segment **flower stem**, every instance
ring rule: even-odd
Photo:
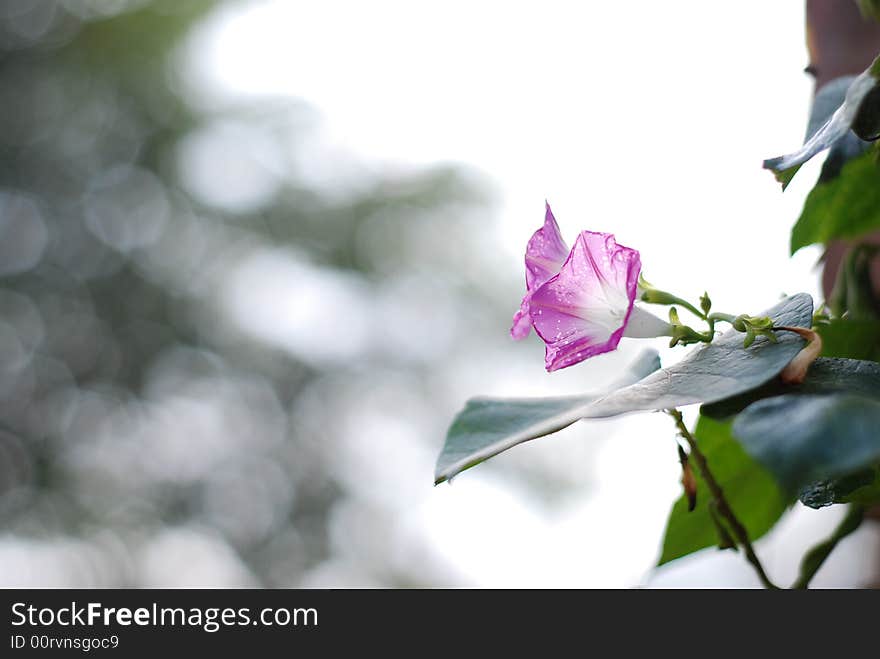
[[[772,589],[780,588],[770,581],[752,546],[746,529],[736,516],[727,501],[721,487],[710,470],[706,458],[699,449],[696,440],[687,427],[679,410],[673,408],[666,411],[674,420],[681,436],[688,444],[691,451],[690,455],[696,463],[704,480],[708,487],[713,498],[718,515],[728,523],[733,535],[745,552],[747,559],[752,565],[765,588]]]
[[[643,279],[640,279],[640,290],[639,299],[647,303],[667,306],[678,305],[686,309],[702,320],[706,320],[706,314],[687,301],[671,293],[655,288]]]
[[[709,326],[710,335],[711,333],[714,337],[716,322],[722,321],[733,325],[736,319],[736,315],[719,312],[714,312],[707,315],[705,319]]]
[[[678,304],[689,311],[696,316],[702,320],[706,320],[706,315],[691,304],[685,300],[677,297],[678,296],[673,296],[674,299],[674,303]]]
[[[733,314],[729,314],[718,312],[714,312],[709,314],[706,320],[710,322],[724,321],[728,323],[733,324],[736,318]]]
[[[852,504],[849,509],[848,513],[829,538],[810,549],[804,557],[801,564],[799,578],[790,588],[794,589],[807,589],[810,582],[830,554],[841,540],[856,530],[860,525],[864,516],[864,510],[863,506]]]

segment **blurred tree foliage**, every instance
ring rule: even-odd
[[[228,118],[291,144],[291,103],[204,109],[187,102],[177,70],[180,42],[216,5],[202,0],[124,1],[38,0],[3,3],[0,13],[0,449],[0,524],[5,545],[57,550],[66,574],[2,575],[7,583],[99,585],[186,583],[287,586],[333,582],[397,585],[437,583],[426,554],[395,555],[394,507],[353,490],[344,464],[355,436],[367,408],[408,430],[406,401],[386,402],[408,391],[416,414],[442,399],[445,383],[430,380],[430,365],[454,357],[455,342],[426,337],[401,352],[400,339],[423,328],[407,309],[436,323],[450,309],[478,325],[495,314],[486,271],[473,261],[487,198],[481,183],[451,168],[401,172],[365,171],[356,185],[338,189],[313,185],[285,166],[255,203],[222,206],[191,193],[179,155],[205,130]],[[283,248],[301,270],[358,293],[371,314],[388,314],[389,334],[383,341],[381,319],[371,318],[372,337],[346,358],[285,349],[241,328],[224,305],[226,291],[241,263]],[[421,428],[411,442],[438,437],[450,407],[440,410],[436,428]],[[394,446],[372,446],[381,460],[394,463]],[[308,304],[339,303],[315,294]],[[339,411],[346,407],[362,411],[361,417]],[[234,152],[225,165],[237,172]],[[279,315],[290,304],[278,298]]]

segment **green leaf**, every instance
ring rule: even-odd
[[[523,442],[553,433],[570,425],[581,418],[584,407],[598,398],[597,394],[576,396],[518,399],[475,398],[467,401],[465,408],[455,418],[447,433],[446,441],[435,467],[435,485],[447,480],[458,473]],[[626,384],[660,368],[657,352],[649,351],[630,367],[630,373],[625,379]]]
[[[857,0],[860,9],[862,14],[865,18],[871,18],[880,21],[880,0]]]
[[[880,467],[860,470],[842,478],[826,480],[813,483],[801,489],[799,493],[799,498],[804,505],[816,509],[834,504],[847,503],[855,503],[867,505],[880,501]]]
[[[867,472],[860,472],[864,477],[861,486],[849,491],[844,491],[836,503],[853,503],[866,506],[880,503],[880,467],[875,467],[872,471],[873,475],[873,479],[868,481],[866,476],[864,476]]]
[[[805,485],[819,481],[843,477],[880,462],[880,398],[846,394],[816,395],[796,395],[789,394],[759,401],[746,408],[734,421],[733,433],[750,455],[766,467],[788,491],[795,492]]]
[[[791,499],[784,494],[770,474],[752,459],[732,437],[730,423],[721,423],[701,416],[694,431],[698,443],[733,510],[748,531],[750,538],[754,540],[766,533],[773,526],[789,505]],[[698,491],[696,508],[689,513],[687,499],[684,495],[675,502],[668,519],[659,565],[663,564],[707,547],[718,545],[720,540],[709,507],[711,495],[695,467]]]
[[[553,433],[570,425],[581,418],[581,409],[597,396],[572,396],[562,398],[512,399],[475,398],[467,401],[465,408],[456,417],[448,431],[446,441],[437,463],[435,471],[435,485],[447,480],[458,473],[523,442]]]
[[[822,355],[828,357],[845,357],[861,360],[880,361],[880,321],[870,320],[834,319],[826,325],[820,325],[817,329],[823,341],[823,348]]]
[[[760,335],[749,349],[743,348],[743,334],[731,329],[711,343],[689,353],[683,360],[668,368],[661,369],[629,387],[614,392],[588,405],[583,411],[584,418],[601,418],[637,411],[645,411],[685,406],[690,404],[715,402],[749,391],[764,384],[779,374],[804,345],[804,340],[792,333],[780,333],[777,344]],[[786,298],[760,316],[770,316],[777,325],[809,327],[812,319],[812,298],[802,293]]]
[[[875,258],[880,250],[880,246],[862,243],[856,245],[847,251],[842,261],[828,302],[834,315],[849,320],[863,321],[880,319],[878,312],[878,299],[873,286],[873,275]]]
[[[867,153],[846,163],[838,176],[832,180],[817,184],[807,197],[803,210],[792,231],[790,252],[794,253],[802,247],[816,243],[826,243],[835,238],[857,238],[880,227],[880,171],[872,153]]]
[[[880,364],[870,361],[836,358],[819,358],[812,364],[804,381],[800,384],[785,384],[778,380],[773,380],[760,387],[736,396],[701,406],[701,414],[714,419],[724,419],[736,415],[756,401],[783,395],[806,395],[844,393],[880,398]]]
[[[873,93],[879,83],[874,71],[880,67],[879,57],[869,69],[858,76],[848,85],[843,102],[824,124],[813,133],[800,149],[793,153],[763,161],[764,168],[772,170],[784,189],[802,164],[806,162],[819,153],[831,147],[844,138],[852,128],[857,136],[864,139],[873,139],[873,134],[876,130],[880,111],[877,95]]]
[[[806,135],[807,140],[817,132],[843,103],[848,89],[856,77],[851,75],[836,78],[823,85],[814,98]],[[820,173],[818,182],[823,182],[831,180],[839,175],[842,168],[848,161],[865,153],[871,146],[870,142],[861,139],[851,130],[831,146]],[[863,103],[873,103],[867,97]],[[873,113],[865,112],[867,116]],[[793,174],[795,170],[790,170]]]
[[[835,529],[831,536],[811,548],[802,559],[797,580],[792,584],[791,589],[796,590],[807,589],[812,579],[832,552],[843,539],[858,529],[865,517],[865,511],[860,505],[850,506],[844,518]]]
[[[748,350],[742,348],[742,333],[731,330],[710,344],[693,351],[677,364],[654,372],[635,383],[597,399],[588,396],[559,399],[473,399],[457,417],[449,430],[435,470],[436,483],[447,480],[458,473],[518,444],[559,430],[582,418],[603,418],[636,411],[649,411],[723,399],[752,389],[775,377],[801,349],[804,341],[794,334],[784,333],[776,344],[760,336]],[[772,317],[778,325],[808,327],[812,318],[812,300],[808,294],[799,294],[785,299],[761,315]]]

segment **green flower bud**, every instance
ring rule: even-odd
[[[700,306],[704,314],[708,314],[711,308],[712,304],[711,300],[709,297],[707,292],[703,292],[705,293],[700,297]]]
[[[663,305],[675,304],[679,302],[679,298],[667,292],[652,288],[646,290],[642,293],[641,300],[648,303]]]

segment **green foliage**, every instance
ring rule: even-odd
[[[799,150],[787,155],[769,159],[764,161],[764,167],[773,171],[784,190],[802,164],[806,162],[822,151],[834,147],[843,140],[847,140],[851,130],[859,138],[866,140],[875,139],[880,125],[880,98],[877,93],[880,62],[879,57],[869,69],[854,79],[846,88],[843,101],[819,128],[812,119],[807,141]],[[824,117],[832,103],[824,101],[816,106]],[[840,93],[835,86],[834,95]]]
[[[536,400],[473,399],[455,419],[447,434],[446,441],[437,463],[434,480],[439,483],[472,466],[522,442],[552,433],[573,423],[580,418],[605,418],[631,412],[672,408],[690,404],[717,401],[754,389],[775,377],[801,349],[804,341],[793,334],[785,333],[774,343],[761,336],[749,349],[743,349],[741,332],[730,330],[712,343],[690,353],[680,362],[668,368],[655,371],[631,385],[594,400],[590,397]],[[785,299],[761,315],[772,317],[777,324],[804,327],[810,324],[812,317],[812,299],[807,294],[799,294]]]
[[[874,259],[878,252],[878,246],[861,243],[846,252],[838,270],[835,283],[828,302],[833,314],[847,320],[880,320],[880,304],[874,291],[872,271]]]
[[[872,472],[874,476],[872,480],[851,491],[844,493],[840,500],[833,503],[852,503],[860,505],[875,505],[880,503],[880,469],[874,468]]]
[[[829,538],[810,549],[802,560],[798,578],[792,586],[792,589],[803,589],[807,588],[812,578],[821,567],[824,562],[840,541],[853,532],[860,526],[864,518],[864,511],[861,506],[855,505],[850,508],[845,517]]]
[[[794,493],[804,486],[815,482],[846,476],[880,462],[880,398],[850,394],[806,395],[787,394],[756,402],[744,410],[734,421],[733,433],[749,454],[767,468],[788,491]]]
[[[819,326],[817,330],[824,341],[822,355],[828,357],[844,357],[861,360],[880,361],[880,320],[832,319],[828,324]]]
[[[583,409],[596,396],[573,396],[564,398],[507,399],[476,398],[467,401],[465,408],[456,417],[447,434],[446,442],[438,459],[435,471],[435,483],[440,483],[451,478],[456,474],[523,442],[553,433],[570,425],[581,418]]]
[[[880,468],[874,467],[860,470],[842,478],[820,481],[804,487],[799,494],[799,498],[804,505],[813,508],[819,508],[834,504],[849,503],[856,503],[864,505],[880,502]]]
[[[731,329],[708,345],[694,350],[678,363],[654,373],[627,388],[616,391],[588,406],[584,416],[591,418],[602,418],[631,412],[673,408],[696,403],[707,403],[725,399],[751,390],[773,379],[803,347],[803,340],[794,334],[782,333],[776,344],[760,336],[750,348],[744,350],[742,333]],[[778,325],[805,327],[810,324],[812,316],[812,299],[807,294],[797,294],[783,300],[760,315],[772,317]]]
[[[775,344],[778,340],[777,335],[773,329],[775,325],[774,320],[768,317],[754,317],[743,314],[734,319],[733,326],[737,331],[745,333],[745,338],[743,343],[743,347],[747,348],[751,346],[758,336],[763,336]]]
[[[862,13],[867,18],[871,18],[880,21],[880,0],[856,0]]]
[[[754,458],[761,462],[790,493],[797,491],[803,504],[814,508],[843,503],[871,504],[880,501],[880,470],[876,467],[880,456],[880,444],[873,425],[880,421],[880,364],[867,360],[821,357],[812,365],[803,383],[793,385],[774,380],[750,392],[702,407],[701,412],[706,418],[729,419],[735,416],[734,435]],[[819,327],[823,337],[823,354],[858,354],[876,351],[879,323],[835,320]]]
[[[837,178],[819,184],[810,192],[800,216],[792,231],[791,246],[792,253],[807,245],[827,242],[836,238],[857,238],[880,227],[880,171],[871,152],[846,163]]]
[[[720,484],[729,503],[754,540],[767,532],[784,512],[791,501],[782,491],[769,473],[752,459],[731,436],[731,423],[700,417],[694,431],[698,443],[710,466],[712,472]],[[668,519],[659,565],[663,564],[707,547],[718,545],[722,539],[712,515],[710,494],[697,469],[694,469],[697,482],[697,504],[692,512],[688,512],[688,500],[684,495],[675,502]]]
[[[813,136],[832,116],[845,101],[847,91],[856,77],[851,75],[836,78],[823,85],[817,92],[812,105],[806,135],[807,140]],[[870,143],[859,138],[851,129],[830,147],[819,176],[819,182],[831,181],[838,176],[843,166],[850,160],[862,154],[870,147]],[[792,175],[797,170],[791,170]]]
[[[755,402],[763,399],[784,395],[807,395],[840,393],[868,396],[880,396],[880,364],[870,361],[839,358],[819,358],[811,366],[804,381],[799,384],[786,384],[776,378],[762,386],[733,397],[702,406],[700,414],[715,419],[726,419],[739,413]]]
[[[446,441],[435,468],[435,483],[438,484],[451,478],[458,473],[523,442],[556,432],[572,424],[583,417],[585,408],[599,396],[593,395],[523,399],[506,399],[476,398],[468,401],[464,409],[457,415],[448,431]],[[653,352],[632,365],[624,384],[640,379],[660,367],[658,356]]]

